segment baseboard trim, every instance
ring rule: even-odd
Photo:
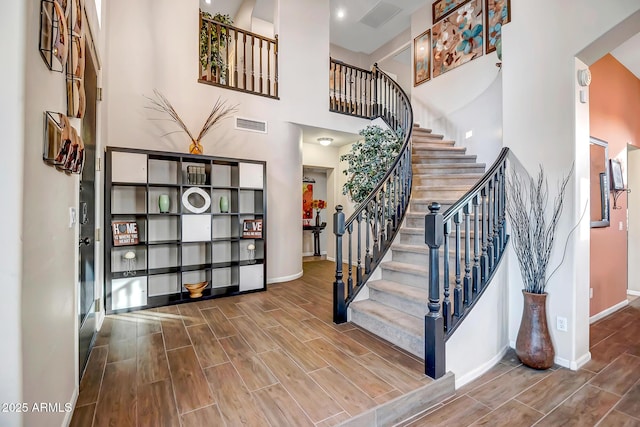
[[[588,362],[591,360],[591,354],[592,353],[588,352],[574,362],[572,362],[571,367],[572,370],[577,370],[583,366]]]
[[[628,305],[629,301],[625,299],[617,304],[595,315],[590,317],[589,322],[591,324],[615,312]]]
[[[640,291],[631,290],[627,290],[627,295],[638,296],[640,296]]]
[[[455,386],[456,390],[465,385],[478,378],[499,362],[500,362],[511,346],[505,344],[505,347],[495,356],[488,361],[471,371],[464,375],[459,378],[456,374],[455,382]]]
[[[285,282],[297,279],[303,276],[303,271],[300,271],[300,272],[289,276],[285,276],[267,279],[267,284],[271,284]]]
[[[315,256],[313,252],[303,252],[302,255],[304,257],[311,256]],[[327,251],[321,251],[320,254],[320,256],[327,255]]]
[[[74,410],[76,405],[79,394],[79,386],[76,386],[72,394],[70,401],[72,409],[69,411],[65,413],[65,416],[63,420],[62,426],[69,426],[71,422],[73,415]]]

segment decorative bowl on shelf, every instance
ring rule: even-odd
[[[208,283],[208,281],[204,281],[202,282],[190,284],[184,284],[184,287],[188,290],[190,294],[190,298],[198,298],[202,297],[202,291],[207,287]]]

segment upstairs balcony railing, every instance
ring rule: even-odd
[[[371,72],[331,60],[334,83],[330,105],[331,111],[373,119],[380,117],[402,138],[403,144],[393,164],[377,186],[347,220],[341,206],[337,206],[334,216],[334,233],[336,237],[336,272],[333,293],[334,308],[333,317],[335,323],[346,323],[348,306],[365,284],[390,247],[393,240],[399,229],[409,205],[412,178],[411,155],[411,135],[413,127],[413,114],[408,96],[403,91],[398,84],[375,65]],[[343,261],[347,264],[346,284],[343,275]],[[343,246],[346,246],[347,256],[343,259]]]
[[[199,82],[272,98],[278,98],[278,40],[277,35],[273,39],[207,18],[200,12],[199,73]]]

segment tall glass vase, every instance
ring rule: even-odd
[[[316,223],[314,224],[318,227],[321,226],[320,214],[320,210],[317,210],[316,213],[316,219],[315,217]]]

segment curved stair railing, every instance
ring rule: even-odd
[[[396,82],[374,65],[373,70],[366,75],[361,69],[331,60],[332,69],[338,63],[340,67],[335,72],[349,77],[355,75],[367,84],[354,85],[368,91],[362,94],[348,92],[348,105],[352,106],[351,99],[370,99],[363,108],[356,108],[355,115],[362,116],[362,111],[371,111],[370,119],[381,118],[393,130],[403,138],[403,144],[394,162],[382,180],[366,199],[360,205],[346,221],[342,206],[338,205],[334,217],[334,233],[336,237],[336,272],[333,287],[333,319],[335,323],[342,323],[347,321],[347,308],[367,281],[390,247],[401,225],[409,205],[412,177],[411,148],[411,137],[413,125],[413,113],[409,98]],[[343,99],[331,105],[338,113],[353,114],[349,109],[345,109]],[[343,262],[347,264],[346,284],[343,277]],[[343,250],[348,254],[343,260]]]
[[[504,147],[491,167],[471,190],[443,214],[439,212],[440,206],[436,201],[429,206],[430,213],[425,216],[425,241],[429,247],[429,293],[428,312],[425,316],[425,373],[436,380],[446,373],[445,356],[445,343],[472,308],[487,287],[499,265],[507,243],[505,210],[506,199],[505,184],[506,170],[510,153],[509,148]],[[440,256],[440,246],[443,246],[444,256]],[[449,247],[453,239],[453,248]]]

